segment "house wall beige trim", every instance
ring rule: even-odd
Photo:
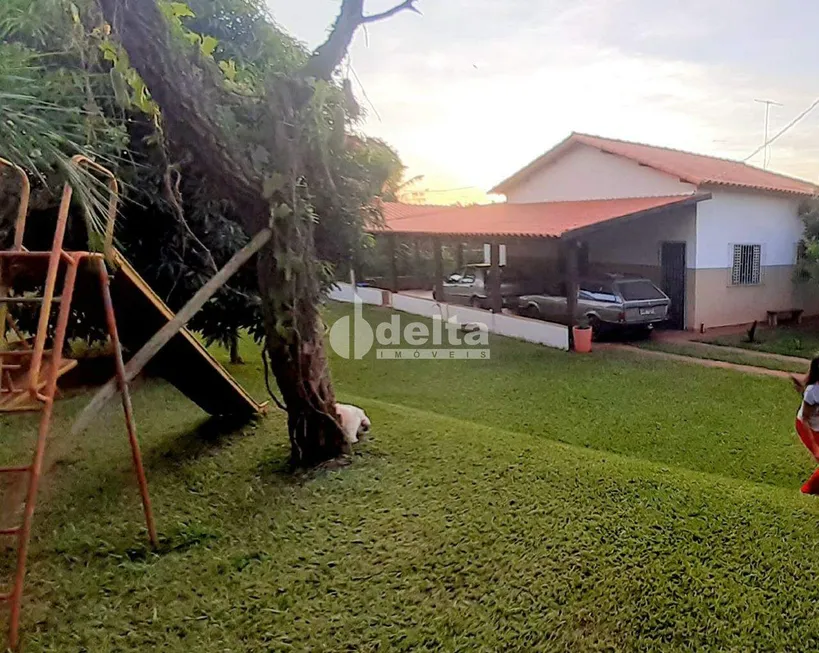
[[[692,324],[688,328],[699,328],[700,323],[709,328],[749,323],[755,320],[764,321],[768,310],[784,310],[801,307],[807,315],[819,315],[819,287],[803,286],[793,282],[794,265],[762,267],[761,284],[753,286],[731,286],[731,268],[690,270],[694,275],[694,283],[688,286],[694,286],[696,301]]]
[[[685,324],[686,330],[695,330],[699,327],[696,320],[697,306],[697,281],[696,270],[689,267],[686,271],[686,303]]]

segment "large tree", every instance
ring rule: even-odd
[[[249,235],[271,226],[274,235],[269,246],[259,254],[257,269],[268,356],[287,411],[293,463],[310,466],[336,457],[344,451],[344,441],[334,410],[335,400],[325,353],[319,305],[330,278],[326,262],[341,250],[349,251],[351,245],[337,235],[356,232],[339,226],[361,224],[366,190],[344,173],[354,162],[345,155],[346,129],[345,95],[333,81],[333,73],[341,63],[358,27],[414,7],[414,0],[407,0],[385,12],[366,16],[363,0],[343,0],[338,16],[325,42],[293,71],[261,71],[251,83],[241,84],[228,64],[217,66],[195,39],[186,38],[191,30],[174,9],[179,6],[151,0],[99,0],[103,13],[160,110],[164,134],[174,158],[189,161],[192,172],[205,180],[215,199],[227,201],[235,210],[235,217]]]

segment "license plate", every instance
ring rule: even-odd
[[[649,308],[641,308],[639,309],[639,313],[642,317],[643,316],[655,315],[655,308],[651,307]]]

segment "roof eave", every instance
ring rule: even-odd
[[[581,144],[596,149],[602,152],[623,158],[653,169],[664,174],[677,178],[682,182],[698,187],[705,186],[718,186],[731,187],[770,193],[806,197],[811,197],[819,194],[819,187],[811,191],[786,190],[781,188],[774,188],[718,181],[680,173],[667,167],[639,156],[627,155],[613,150],[591,140],[604,138],[581,133],[572,132],[568,137],[492,188],[488,193],[499,194],[505,194],[567,151],[572,145]],[[772,173],[778,176],[798,182],[811,183],[779,173]],[[732,162],[728,158],[724,161]],[[638,143],[632,143],[638,145],[643,145]]]
[[[456,238],[468,238],[472,239],[479,238],[488,241],[496,239],[528,239],[555,240],[560,238],[560,235],[552,235],[529,233],[497,233],[489,234],[482,232],[455,232],[447,233],[423,231],[407,231],[395,230],[388,227],[383,229],[367,229],[368,233],[375,235],[392,235],[412,237],[423,237],[447,239]]]
[[[612,226],[614,224],[619,224],[633,220],[642,218],[674,208],[682,208],[694,205],[712,198],[711,192],[699,192],[691,195],[681,196],[680,200],[668,203],[616,217],[590,225],[566,231],[562,234],[561,238],[566,239],[571,239]]]
[[[708,188],[709,187],[726,188],[779,195],[783,195],[801,197],[816,197],[819,193],[819,186],[809,191],[789,190],[785,189],[734,183],[717,180],[703,180],[698,187]]]

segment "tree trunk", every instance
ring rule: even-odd
[[[261,170],[229,131],[222,129],[219,108],[235,106],[243,100],[224,89],[214,66],[196,64],[183,47],[178,47],[155,0],[99,0],[99,6],[161,110],[164,130],[172,147],[184,157],[189,156],[220,197],[231,202],[249,236],[269,226],[273,232],[271,243],[258,256],[258,272],[269,362],[287,407],[293,464],[311,466],[336,457],[346,450],[341,427],[337,420],[318,307],[322,297],[311,215],[305,221],[296,209],[299,183],[293,183],[289,194],[277,190],[272,198],[263,191],[271,172],[285,172],[287,177],[297,179],[303,174],[300,149],[306,148],[287,127],[289,119],[313,98],[312,78],[329,80],[343,59],[358,27],[384,19],[404,10],[417,11],[414,0],[407,0],[378,14],[364,15],[364,0],[342,0],[340,12],[327,39],[293,80],[284,80],[268,91],[268,103],[274,99],[270,154],[277,162],[277,170]],[[271,219],[271,211],[284,205],[293,210],[293,216]]]
[[[320,337],[316,336],[313,340],[303,341],[299,346],[268,340],[267,347],[271,370],[276,379],[287,409],[288,421],[288,431],[291,447],[291,466],[296,467],[311,467],[336,458],[349,452],[338,424],[335,419],[334,394],[327,371],[327,365]],[[298,365],[290,364],[296,357],[299,361]]]
[[[238,332],[234,331],[230,337],[230,363],[234,365],[243,365],[244,362],[239,352],[239,339]]]
[[[288,415],[288,430],[291,446],[291,464],[296,467],[311,467],[349,452],[339,424],[336,420],[335,398],[324,347],[324,330],[317,303],[304,296],[289,298],[286,302],[291,304],[290,318],[295,322],[285,337],[278,328],[283,314],[282,308],[280,271],[276,261],[276,252],[271,246],[260,252],[257,269],[265,324],[267,350],[270,367],[281,393]]]
[[[287,409],[293,464],[301,466],[311,466],[337,457],[346,451],[343,434],[336,419],[335,402],[323,347],[323,332],[318,311],[322,290],[309,265],[281,270],[275,253],[285,254],[285,261],[297,255],[303,261],[315,261],[313,229],[299,230],[296,215],[271,222],[271,200],[264,197],[262,174],[251,165],[248,158],[229,133],[225,133],[219,123],[218,106],[235,104],[235,99],[221,88],[206,67],[198,67],[172,40],[168,27],[154,0],[99,0],[103,12],[161,110],[165,132],[171,145],[176,151],[190,155],[204,177],[209,180],[221,198],[232,202],[249,236],[270,225],[275,243],[260,252],[257,265],[270,364]],[[306,94],[301,102],[309,101],[310,95]],[[282,169],[289,169],[287,162],[282,162]]]

